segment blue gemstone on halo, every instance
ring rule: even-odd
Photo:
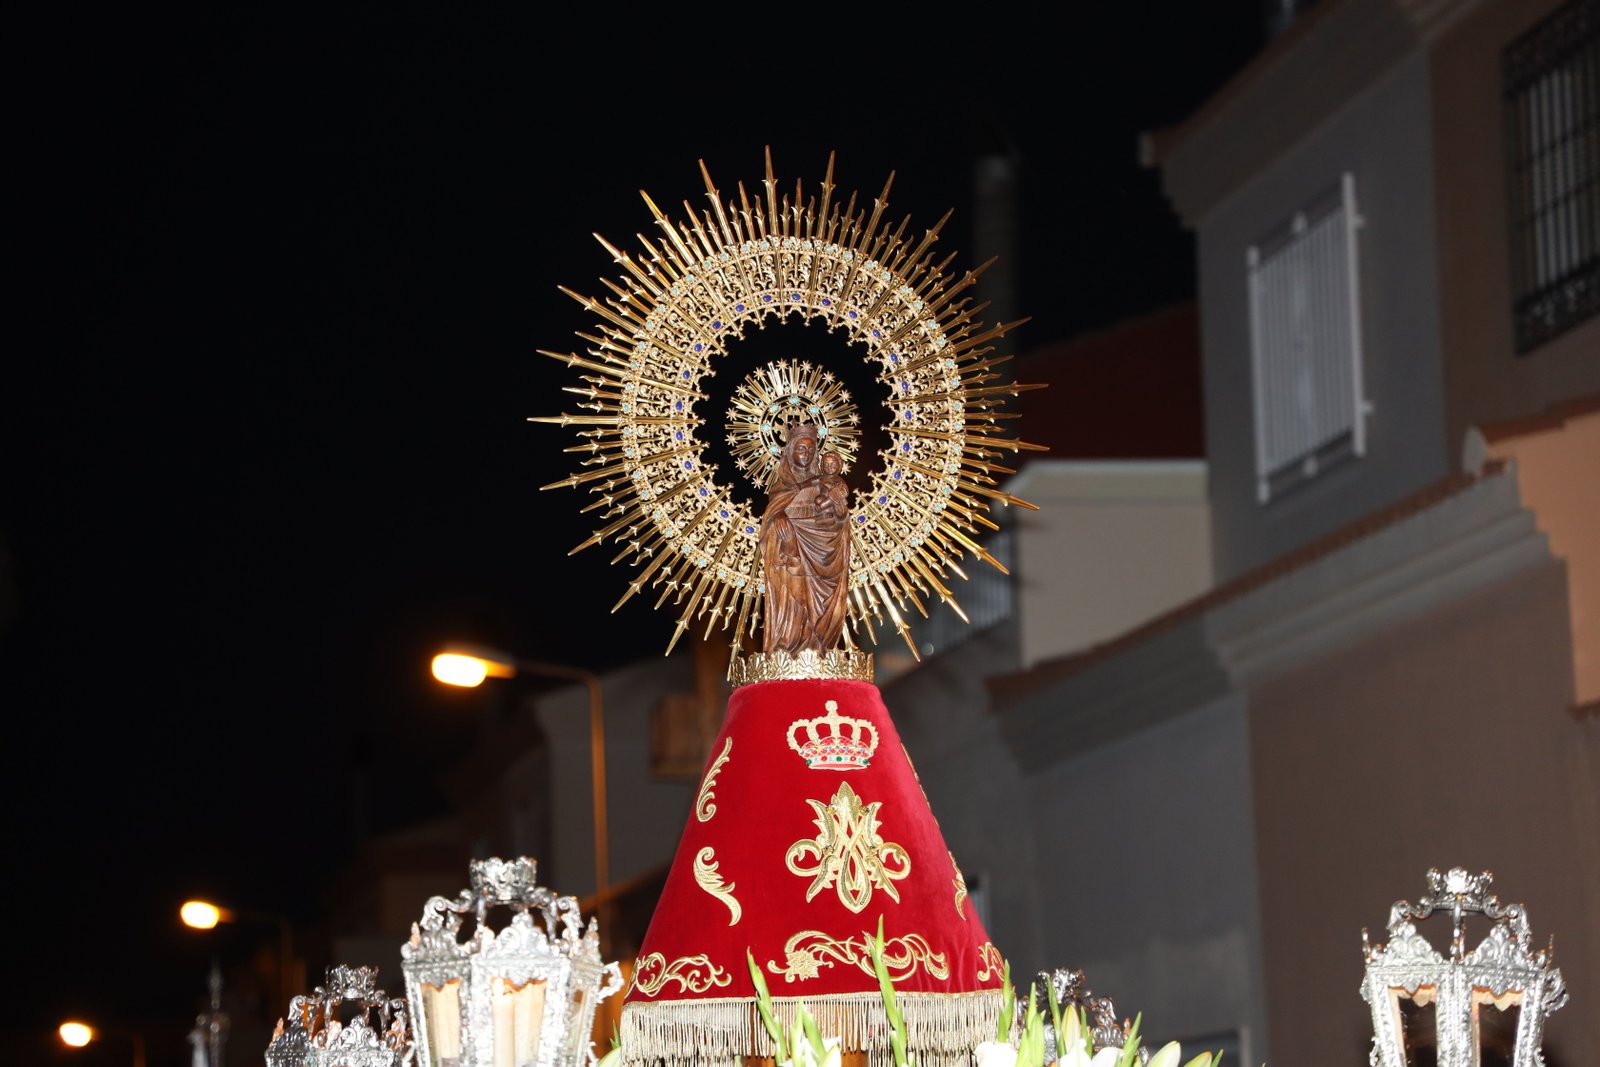
[[[857,523],[860,524],[865,523],[867,517],[858,515],[856,519]]]

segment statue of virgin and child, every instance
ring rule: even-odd
[[[850,563],[850,538],[847,493],[839,452],[821,449],[822,436],[814,422],[791,424],[768,486],[768,500],[759,532],[765,587],[765,653],[827,652],[838,646],[847,613]]]

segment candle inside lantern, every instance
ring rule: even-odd
[[[494,1067],[534,1067],[537,1060],[542,1026],[546,982],[541,979],[518,984],[503,977],[493,979],[492,999]]]
[[[460,979],[450,979],[442,987],[424,983],[421,987],[429,1035],[430,1067],[459,1067],[461,1060],[460,1025]]]

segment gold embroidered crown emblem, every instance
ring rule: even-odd
[[[788,732],[788,746],[798,753],[810,767],[817,769],[847,770],[867,767],[878,743],[876,728],[869,721],[839,715],[837,701],[829,700],[825,703],[827,715],[820,717],[792,722]]]

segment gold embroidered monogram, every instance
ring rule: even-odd
[[[964,921],[966,917],[961,907],[968,894],[967,887],[962,873],[952,853],[948,853],[955,871],[953,882],[956,891],[954,901],[956,910]]]
[[[896,903],[901,899],[893,883],[910,875],[911,861],[902,845],[884,842],[879,834],[877,814],[882,802],[864,804],[848,783],[842,784],[828,805],[807,798],[817,815],[814,823],[820,832],[815,839],[801,839],[790,846],[784,859],[791,873],[814,878],[806,893],[807,903],[828,886],[835,885],[841,903],[853,913],[860,913],[870,902],[875,888],[882,888]],[[815,866],[802,866],[808,856],[815,856]]]
[[[741,905],[733,895],[734,884],[724,884],[718,872],[718,863],[713,861],[714,849],[708,846],[700,850],[695,859],[693,869],[695,879],[699,887],[728,906],[732,914],[729,926],[737,924],[740,920],[742,913]]]
[[[1002,977],[1005,970],[1005,960],[997,948],[990,942],[986,941],[979,951],[979,966],[976,977],[981,981]]]
[[[717,810],[713,801],[714,793],[712,787],[721,768],[729,759],[733,739],[729,736],[722,752],[707,771],[698,794],[695,806],[695,813],[700,822],[709,821]]]
[[[786,961],[783,967],[769,959],[765,969],[791,983],[817,977],[823,967],[832,967],[837,963],[856,966],[869,975],[875,975],[869,949],[872,938],[865,932],[844,940],[837,940],[820,931],[800,931],[789,938],[784,947]],[[885,941],[883,956],[885,967],[892,980],[900,981],[915,973],[919,965],[939,981],[948,979],[949,971],[946,954],[934,952],[922,935],[909,934]]]
[[[713,987],[728,986],[731,981],[730,975],[723,969],[710,962],[705,954],[677,958],[668,963],[662,953],[656,952],[637,960],[632,987],[644,996],[655,997],[667,982],[676,982],[684,992],[701,993]]]

